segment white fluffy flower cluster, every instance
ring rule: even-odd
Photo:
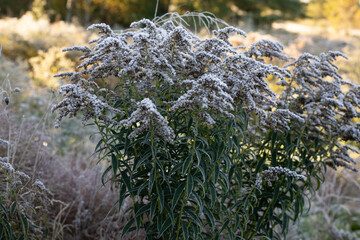
[[[333,63],[337,56],[347,58],[343,53],[331,51],[327,53],[321,53],[320,58],[307,53],[302,55],[296,60],[286,66],[292,68],[292,76],[291,81],[281,95],[278,102],[282,106],[299,115],[306,116],[306,125],[309,129],[308,134],[311,139],[317,139],[326,141],[330,143],[328,146],[329,156],[328,161],[332,162],[334,167],[339,166],[343,166],[355,170],[350,164],[356,163],[349,155],[348,150],[357,152],[357,150],[348,146],[339,144],[339,139],[346,141],[360,141],[360,124],[355,119],[360,117],[360,87],[343,80],[338,73],[338,68]],[[345,92],[345,88],[350,89]]]
[[[58,92],[66,97],[54,106],[52,107],[52,111],[58,110],[58,114],[55,123],[55,127],[59,127],[61,121],[64,117],[68,115],[71,117],[76,115],[79,110],[84,110],[83,123],[85,123],[91,118],[95,116],[101,116],[103,111],[106,109],[115,114],[121,114],[121,111],[110,106],[105,102],[103,101],[95,94],[93,89],[89,87],[89,88],[82,87],[81,85],[75,84],[66,84],[61,87]]]
[[[256,185],[261,188],[263,180],[264,181],[265,180],[269,186],[272,186],[272,182],[275,181],[279,180],[279,176],[283,175],[291,177],[298,180],[306,180],[306,177],[303,175],[296,173],[296,172],[286,168],[277,166],[278,167],[270,167],[266,170],[261,173],[261,177],[258,177],[256,180]]]
[[[140,126],[136,128],[129,134],[129,138],[131,139],[142,133],[146,130],[152,129],[154,130],[154,134],[163,137],[166,142],[172,143],[175,137],[174,132],[172,128],[168,126],[168,122],[158,111],[156,107],[150,99],[146,98],[139,103],[137,108],[131,115],[128,119],[123,120],[118,124],[123,124],[127,126],[127,127],[131,127],[133,124],[140,123]]]
[[[9,162],[5,161],[0,161],[0,168],[4,170],[9,173],[14,173],[15,171],[13,167]]]
[[[196,80],[185,80],[181,83],[186,84],[191,86],[189,90],[177,100],[173,102],[173,107],[172,105],[171,110],[175,110],[180,108],[184,108],[192,111],[200,107],[200,115],[210,125],[215,123],[215,122],[208,112],[209,112],[209,109],[213,110],[220,114],[233,118],[233,114],[229,113],[228,110],[233,110],[233,98],[227,93],[228,87],[223,81],[213,74],[203,74],[200,78]]]
[[[239,51],[229,42],[229,34],[234,33],[246,36],[244,32],[233,27],[227,27],[213,32],[215,37],[202,40],[190,31],[169,21],[164,22],[159,26],[146,18],[132,24],[129,30],[119,33],[115,33],[105,24],[94,24],[89,29],[99,29],[100,38],[90,41],[97,44],[91,48],[75,46],[64,51],[73,50],[85,52],[81,58],[82,62],[78,67],[79,72],[64,73],[56,76],[61,77],[70,77],[71,84],[62,86],[59,91],[66,97],[63,101],[56,105],[52,110],[58,110],[57,126],[64,116],[74,115],[81,110],[85,110],[86,119],[100,115],[103,110],[108,110],[111,104],[95,96],[99,86],[94,82],[99,79],[104,79],[110,76],[117,77],[121,83],[136,88],[140,96],[145,96],[155,88],[162,88],[168,85],[174,86],[178,91],[173,100],[167,103],[173,103],[172,110],[184,108],[195,113],[209,124],[213,124],[220,116],[233,117],[231,113],[237,105],[249,113],[253,112],[261,118],[263,123],[272,122],[268,125],[287,128],[285,124],[280,125],[275,122],[283,122],[285,118],[296,116],[296,120],[301,118],[295,114],[276,114],[268,115],[269,109],[276,108],[275,93],[270,90],[265,79],[271,74],[284,81],[285,77],[289,77],[289,72],[284,69],[265,63],[261,57],[277,57],[288,61],[286,56],[281,53],[283,47],[278,43],[274,43],[270,41],[262,41],[254,45],[248,50]]]

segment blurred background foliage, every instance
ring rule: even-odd
[[[332,26],[341,27],[360,27],[360,10],[358,0],[261,0],[254,1],[252,0],[209,0],[205,1],[199,0],[158,0],[157,16],[162,15],[168,12],[176,11],[180,13],[184,13],[188,11],[194,11],[198,12],[209,11],[213,13],[218,17],[236,24],[240,20],[251,21],[255,27],[262,26],[270,27],[272,22],[279,20],[292,20],[300,18],[326,19]],[[157,4],[157,0],[43,0],[1,0],[0,11],[1,16],[19,17],[31,10],[36,17],[46,14],[52,22],[62,20],[68,22],[75,21],[83,25],[88,25],[94,22],[105,22],[111,25],[118,25],[126,28],[133,21],[143,18],[153,18]]]
[[[122,212],[114,211],[108,214],[113,205],[113,200],[117,198],[109,187],[101,189],[98,178],[101,166],[96,166],[96,159],[88,160],[98,136],[93,136],[91,127],[83,128],[78,118],[69,119],[64,122],[61,129],[53,129],[53,118],[49,109],[55,97],[52,91],[57,89],[61,80],[53,78],[54,74],[71,70],[77,65],[78,54],[63,53],[61,49],[74,45],[86,45],[89,40],[96,38],[96,34],[85,30],[91,23],[104,22],[118,29],[127,28],[131,22],[143,18],[154,18],[157,0],[0,0],[0,40],[2,48],[0,59],[0,83],[8,76],[13,85],[22,88],[21,94],[12,99],[7,109],[0,108],[0,137],[8,138],[8,129],[26,145],[14,152],[14,167],[32,176],[36,175],[66,206],[61,213],[54,209],[49,209],[51,216],[58,214],[56,219],[48,219],[58,223],[53,236],[62,236],[55,239],[116,239],[111,234],[119,233],[130,217]],[[230,41],[237,46],[247,46],[264,38],[284,44],[284,52],[290,56],[299,56],[303,51],[315,54],[330,50],[341,50],[350,58],[336,62],[340,67],[340,73],[348,80],[360,85],[360,6],[358,0],[188,0],[159,0],[157,16],[170,12],[208,11],[246,31],[247,38],[232,36]],[[313,208],[306,217],[301,219],[299,225],[294,227],[288,238],[292,240],[309,239],[319,240],[328,239],[360,239],[360,213],[358,208],[360,201],[360,179],[359,174],[329,171],[328,176],[329,181],[321,187],[316,198],[311,201]],[[11,121],[2,121],[5,112],[11,116]],[[276,92],[276,85],[270,85]],[[137,239],[134,235],[130,239]]]
[[[209,0],[205,1],[197,0],[159,0],[157,15],[161,15],[170,11],[176,11],[182,13],[189,11],[198,11],[196,12],[210,11],[220,18],[233,22],[239,20],[249,19],[257,26],[265,24],[266,25],[276,20],[283,19],[292,19],[308,17],[316,19],[327,19],[334,26],[360,27],[360,21],[359,0],[313,0],[309,1],[293,0]],[[47,14],[52,21],[56,21],[63,20],[69,22],[74,17],[80,24],[87,25],[92,22],[106,22],[111,25],[117,24],[126,27],[133,21],[143,18],[153,18],[157,2],[146,0],[2,0],[0,7],[0,12],[1,16],[8,16],[19,17],[27,11],[32,10],[37,16],[43,12]]]
[[[156,7],[157,1],[141,0],[22,0],[4,0],[1,5],[0,13],[4,16],[11,16],[18,17],[27,11],[33,9],[36,15],[40,12],[39,9],[43,8],[52,21],[63,20],[69,22],[74,16],[78,22],[84,25],[94,22],[106,22],[112,25],[117,24],[126,27],[132,22],[138,19],[145,18],[153,18]],[[225,20],[234,22],[240,19],[251,19],[256,26],[263,24],[268,24],[279,19],[294,19],[300,17],[305,17],[305,4],[299,0],[259,0],[255,1],[249,0],[209,0],[205,1],[197,0],[159,0],[157,15],[162,15],[167,12],[172,11],[183,13],[187,11],[194,11],[198,12],[209,11],[213,12],[216,16]]]

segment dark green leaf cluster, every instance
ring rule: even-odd
[[[231,120],[224,118],[215,125],[210,127],[184,111],[177,111],[167,116],[177,137],[172,145],[155,136],[151,130],[140,135],[135,140],[128,140],[131,129],[121,126],[97,123],[103,137],[96,149],[111,160],[111,164],[102,176],[103,182],[112,181],[119,189],[119,197],[118,206],[122,208],[125,198],[133,198],[133,205],[128,208],[134,216],[124,229],[122,235],[126,236],[129,232],[144,229],[147,234],[147,239],[249,239],[260,236],[266,236],[272,239],[280,238],[281,234],[286,234],[290,221],[294,221],[303,213],[305,201],[309,197],[306,193],[315,191],[313,182],[323,182],[324,165],[316,160],[317,154],[310,151],[320,151],[316,143],[307,143],[305,135],[291,131],[280,133],[269,131],[264,138],[256,141],[248,142],[247,132],[248,118],[244,111],[237,109],[235,118]],[[260,186],[255,182],[262,172],[270,166],[280,166],[302,173],[306,176],[306,180],[299,180],[289,176],[281,176],[279,180],[270,185],[263,181]],[[129,104],[119,101],[122,106]]]

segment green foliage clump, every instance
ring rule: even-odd
[[[59,93],[66,96],[52,108],[58,112],[56,127],[67,116],[72,117],[82,111],[84,124],[92,119],[102,137],[95,150],[109,165],[102,176],[103,183],[110,182],[117,187],[119,194],[117,203],[120,209],[125,201],[131,199],[133,205],[126,205],[128,212],[132,213],[132,218],[123,229],[121,236],[141,230],[146,232],[147,239],[222,239],[252,239],[256,237],[278,239],[286,235],[291,221],[296,221],[304,210],[305,202],[322,182],[327,165],[334,168],[341,166],[356,171],[348,151],[358,151],[339,141],[360,141],[360,125],[354,123],[354,119],[360,116],[358,105],[360,98],[359,87],[343,80],[333,62],[338,57],[345,57],[342,53],[336,52],[323,53],[318,57],[305,53],[295,60],[282,53],[281,43],[264,40],[254,43],[249,47],[233,47],[229,40],[230,33],[246,36],[240,29],[228,26],[214,30],[211,38],[201,39],[186,28],[187,24],[178,14],[151,20],[144,19],[133,23],[130,29],[116,34],[107,24],[93,24],[89,29],[98,29],[100,37],[92,41],[93,47],[75,46],[64,50],[84,52],[77,72],[60,73],[57,77],[68,77],[70,82],[60,87]],[[271,75],[284,90],[277,95],[268,88],[267,78]],[[268,64],[266,60],[275,58],[289,63],[284,67]],[[203,22],[215,23],[219,22],[206,15],[193,15]],[[349,90],[344,92],[341,85],[347,85]]]

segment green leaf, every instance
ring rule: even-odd
[[[235,238],[234,233],[233,232],[229,226],[227,226],[226,229],[230,240],[236,239]]]
[[[160,185],[158,184],[157,183],[158,197],[160,205],[160,212],[161,214],[164,208],[164,192]]]
[[[173,211],[177,203],[183,192],[186,185],[186,184],[187,183],[184,182],[180,183],[178,187],[176,189],[174,193],[173,199],[172,201],[172,205],[171,209],[172,207]]]
[[[22,223],[25,236],[26,237],[27,237],[28,231],[28,226],[29,228],[28,221],[25,215],[21,214],[20,215],[21,221]]]
[[[214,216],[210,210],[206,207],[204,207],[204,213],[208,223],[209,223],[212,230],[214,230],[215,226],[215,220]]]
[[[136,228],[137,232],[139,231],[141,224],[141,217],[140,215],[138,216],[133,217],[135,218]],[[135,213],[139,210],[139,208],[138,210],[140,204],[136,203],[135,203],[133,207]]]
[[[198,169],[202,175],[203,179],[203,183],[205,183],[207,179],[206,178],[206,174],[204,168],[202,166],[198,166]]]
[[[157,149],[155,147],[151,146],[151,151],[153,160],[154,159],[156,159]]]
[[[12,229],[10,225],[6,219],[1,219],[3,223],[5,226],[4,225],[5,229],[5,234],[9,235],[7,236],[9,237],[4,239],[7,239],[11,240],[15,237],[13,237],[13,233]]]
[[[295,213],[294,217],[294,221],[296,221],[300,213],[300,204],[299,197],[296,197],[294,205],[295,209],[294,210],[294,215]]]
[[[181,168],[183,164],[184,163],[179,163],[175,165],[171,170],[169,174],[169,176],[172,176],[177,170],[181,169]]]
[[[192,193],[194,186],[194,179],[192,175],[190,174],[188,174],[187,179],[186,195],[186,199],[188,199],[189,198],[191,193]]]
[[[113,166],[109,166],[103,173],[101,177],[101,181],[103,186],[105,186],[105,180],[104,180],[108,172],[111,171],[112,167]]]
[[[1,213],[2,211],[5,215],[7,219],[8,218],[8,214],[7,210],[1,202],[0,203],[0,207]]]
[[[150,204],[150,221],[152,222],[155,212],[157,205],[157,200],[156,198],[152,198],[152,200]]]
[[[132,188],[129,176],[127,175],[126,171],[122,171],[121,170],[122,182],[124,182],[129,192],[131,193],[132,189]]]
[[[147,180],[141,184],[138,188],[137,192],[137,196],[138,194],[139,196],[143,194],[142,191],[147,188],[149,184],[149,180]]]
[[[202,225],[201,219],[199,218],[195,212],[195,211],[194,207],[189,206],[185,206],[184,208],[184,212],[188,214],[188,215],[194,223],[196,223],[199,227],[200,228],[202,229],[203,226]]]
[[[16,211],[17,202],[15,201],[11,204],[10,209],[10,214],[13,215],[14,215],[15,209]]]
[[[183,233],[183,238],[184,240],[188,240],[189,238],[189,230],[187,226],[187,223],[182,221],[181,224],[182,229]]]
[[[182,168],[182,175],[185,175],[187,172],[189,167],[192,160],[192,156],[189,155],[185,160],[183,163]]]
[[[119,203],[119,211],[120,211],[122,204],[126,197],[126,188],[125,184],[122,184],[121,189],[120,187],[119,197],[119,201],[118,199]]]
[[[219,174],[220,168],[219,170],[219,165],[216,161],[215,163],[214,172],[214,183],[217,183],[218,181]]]
[[[199,166],[201,162],[201,154],[200,154],[198,149],[195,149],[195,153],[197,160],[197,166]]]
[[[206,155],[211,162],[212,160],[212,159],[210,155],[207,153],[209,152],[207,152],[203,149],[199,149],[201,148],[197,149],[199,151]]]
[[[198,208],[199,206],[199,213],[200,215],[203,211],[204,204],[203,202],[203,198],[200,197],[196,192],[192,192],[192,194],[194,197],[195,203],[196,201]]]
[[[98,152],[100,147],[103,142],[103,139],[100,139],[100,140],[97,144],[95,148],[95,152]]]
[[[216,201],[217,196],[216,195],[216,190],[213,184],[210,182],[208,185],[210,191],[211,197],[210,201],[211,199],[211,207],[213,207]]]
[[[172,222],[173,227],[175,224],[175,220],[174,211],[172,211],[170,207],[166,202],[165,205],[165,209],[171,220]]]
[[[230,169],[232,165],[232,163],[231,159],[228,155],[224,155],[223,159],[225,160],[226,167],[226,171],[227,173]]]
[[[197,136],[197,141],[201,142],[202,144],[203,142],[204,147],[208,147],[209,145],[207,139],[201,136]]]
[[[220,231],[218,232],[220,233],[224,231],[225,229],[226,228],[227,228],[230,222],[230,221],[228,218],[224,223]]]
[[[121,236],[121,240],[125,235],[126,234],[130,231],[130,229],[133,224],[135,220],[133,217],[125,226],[122,230]]]
[[[161,229],[161,227],[163,224],[163,215],[162,214],[158,215],[158,216],[156,220],[156,228],[158,233],[160,233]]]
[[[288,222],[288,217],[285,211],[283,214],[282,227],[281,225],[282,231],[282,232],[285,236],[286,234]]]
[[[238,185],[238,188],[241,189],[242,189],[242,180],[243,176],[242,175],[242,171],[240,170],[241,171],[236,171],[235,174]]]
[[[264,152],[262,157],[261,157],[259,162],[258,163],[254,174],[256,175],[260,170],[263,166],[265,162],[267,154]]]
[[[151,155],[152,154],[149,150],[147,153],[143,154],[139,161],[137,163],[134,170],[137,170],[141,165],[142,167],[143,163],[147,161]]]
[[[114,175],[115,178],[117,172],[118,166],[118,161],[117,157],[113,154],[111,154],[111,159],[112,167]]]
[[[225,183],[225,188],[226,192],[228,192],[230,188],[230,183],[225,173],[221,172],[220,171],[220,176],[221,176]]]
[[[143,206],[135,212],[135,218],[140,217],[146,212],[149,211],[150,207],[149,203],[148,205],[145,205]]]
[[[169,219],[168,217],[162,225],[158,235],[158,238],[160,238],[168,228],[172,225],[170,217]]]

